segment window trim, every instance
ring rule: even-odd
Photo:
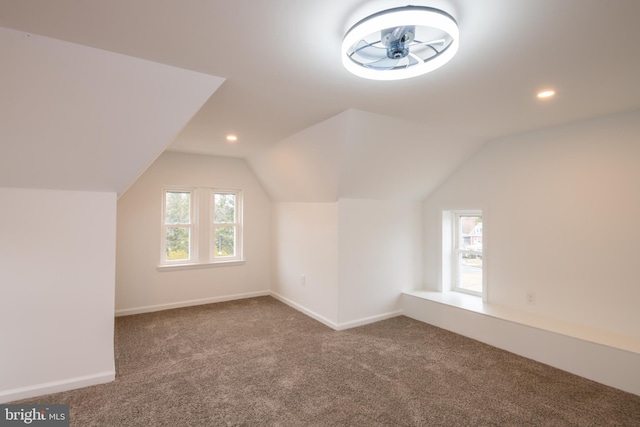
[[[485,209],[442,209],[442,232],[441,253],[442,259],[440,273],[440,286],[441,292],[454,292],[467,294],[476,297],[480,297],[485,303],[488,296],[486,234],[487,213]],[[483,220],[483,249],[481,254],[483,259],[482,274],[482,292],[477,292],[457,286],[459,273],[457,268],[458,262],[458,258],[461,253],[480,253],[475,251],[458,248],[459,218],[462,216],[482,216]]]
[[[197,187],[164,185],[161,190],[162,198],[160,216],[161,227],[160,238],[160,262],[157,266],[157,271],[170,271],[219,267],[239,266],[245,264],[243,246],[244,224],[243,208],[244,202],[243,189],[226,189],[210,187]],[[166,197],[166,192],[191,192],[191,221],[190,260],[166,260],[166,231],[167,227],[165,223]],[[215,230],[214,226],[215,212],[214,206],[216,193],[232,193],[236,194],[236,253],[235,257],[214,257],[215,246],[213,240]]]
[[[243,197],[242,190],[234,189],[224,189],[212,188],[210,194],[210,212],[209,219],[210,223],[209,244],[210,263],[225,263],[243,260]],[[235,194],[234,223],[215,223],[215,198],[216,194]],[[216,227],[231,226],[235,227],[234,242],[235,256],[216,256],[216,238],[215,240]]]
[[[245,260],[239,260],[235,261],[221,261],[201,263],[182,264],[168,265],[160,265],[156,267],[156,271],[175,271],[184,270],[201,269],[219,267],[225,267],[240,266],[245,264]]]
[[[162,190],[161,230],[160,260],[160,264],[164,266],[185,265],[197,263],[198,257],[198,202],[198,193],[197,188],[189,187],[182,187],[164,186]],[[190,231],[189,244],[189,260],[168,260],[166,257],[166,234],[167,228],[172,226],[172,224],[166,224],[165,220],[166,216],[166,195],[173,192],[178,193],[190,193],[190,223],[187,225]],[[186,225],[182,224],[178,226],[184,227]]]

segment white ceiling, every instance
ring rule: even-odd
[[[350,74],[340,65],[340,42],[347,29],[358,20],[378,10],[409,4],[398,0],[123,0],[96,1],[76,0],[0,0],[0,26],[12,28],[207,74],[227,79],[172,143],[170,150],[257,159],[297,134],[350,109],[371,113],[374,122],[378,115],[413,122],[438,136],[441,146],[431,144],[431,162],[437,162],[437,151],[461,144],[469,151],[457,154],[449,167],[450,172],[481,143],[495,138],[602,115],[640,108],[640,24],[640,0],[421,0],[410,3],[439,7],[455,16],[461,30],[459,53],[445,67],[418,78],[393,82],[366,81]],[[540,102],[535,97],[536,90],[553,86],[559,94],[552,101]],[[234,132],[240,139],[234,144],[226,143],[224,136]],[[443,177],[430,177],[432,185]]]
[[[0,27],[0,124],[0,186],[26,188],[123,192],[171,141],[224,80],[216,77],[58,40]]]

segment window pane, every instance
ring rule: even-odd
[[[456,214],[457,219],[455,224],[456,230],[454,231],[455,239],[455,247],[453,251],[454,257],[454,271],[455,283],[453,283],[453,289],[464,291],[468,291],[478,295],[483,294],[483,274],[482,270],[483,266],[483,218],[481,212],[469,212]]]
[[[457,244],[459,249],[467,250],[482,251],[482,216],[476,215],[460,215],[458,227],[458,240]]]
[[[190,227],[167,227],[166,232],[166,260],[190,260],[189,250],[190,232]]]
[[[215,257],[231,257],[236,255],[235,234],[236,226],[219,226],[215,228]]]
[[[215,214],[214,223],[235,223],[236,194],[220,193],[215,193]]]
[[[459,275],[458,280],[459,280],[458,287],[467,290],[482,293],[482,256],[474,253],[463,252],[458,255],[458,270]]]
[[[165,205],[166,209],[165,216],[165,224],[190,224],[190,192],[166,192],[166,198]]]

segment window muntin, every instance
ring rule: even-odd
[[[453,211],[453,230],[452,264],[452,289],[456,291],[482,296],[483,292],[483,220],[482,211]]]
[[[242,254],[241,225],[242,203],[241,192],[236,190],[213,190],[212,205],[213,218],[211,238],[211,251],[213,260],[230,260],[241,259]]]
[[[242,247],[242,191],[206,188],[164,187],[163,191],[162,208],[160,269],[204,268],[208,266],[236,265],[244,262]]]
[[[195,201],[195,190],[191,189],[165,189],[163,192],[163,222],[162,245],[162,263],[185,263],[194,261],[194,253]]]

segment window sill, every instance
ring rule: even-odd
[[[228,267],[244,265],[246,261],[244,260],[233,260],[231,261],[220,261],[205,263],[181,264],[174,264],[160,265],[156,267],[157,271],[162,272],[173,271],[186,270],[201,269],[221,267]]]
[[[483,302],[481,297],[457,292],[413,291],[405,291],[403,294],[419,298],[496,318],[507,321],[580,339],[640,354],[640,338],[623,335],[583,325],[543,316],[506,307]]]

